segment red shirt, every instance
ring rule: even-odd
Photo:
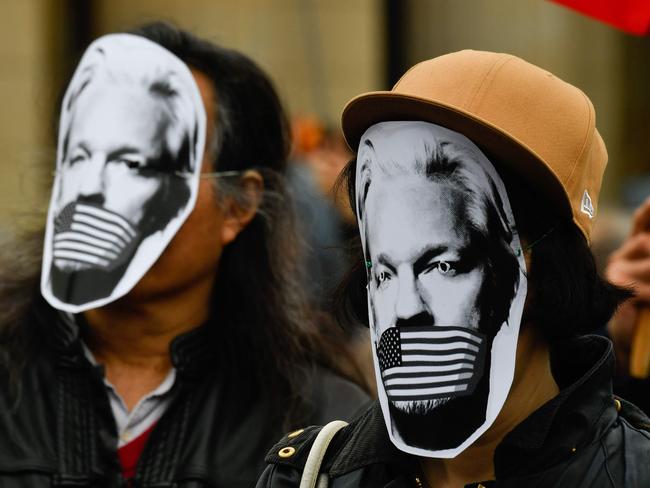
[[[135,475],[137,464],[148,438],[156,423],[154,423],[140,435],[118,449],[118,454],[124,479],[128,480],[134,477]]]

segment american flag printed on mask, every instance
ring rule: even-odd
[[[127,250],[131,248],[137,235],[133,227],[124,217],[93,204],[73,202],[65,206],[55,219],[54,227],[53,257],[58,266],[95,267],[106,269],[111,269],[121,262]]]
[[[377,354],[381,373],[387,396],[392,401],[410,401],[449,398],[471,394],[474,386],[482,373],[485,344],[485,336],[476,330],[468,328],[432,326],[410,327],[390,327],[381,336]]]

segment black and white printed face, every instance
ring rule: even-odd
[[[480,317],[479,302],[485,279],[484,264],[481,255],[472,244],[467,221],[460,217],[464,199],[460,192],[441,183],[431,181],[421,176],[401,175],[392,178],[388,185],[374,179],[368,193],[365,206],[367,218],[366,228],[371,261],[369,290],[376,334],[380,339],[389,328],[396,328],[401,338],[401,360],[399,366],[391,367],[386,363],[383,373],[386,387],[395,405],[407,410],[419,403],[420,409],[434,408],[454,395],[467,392],[481,340],[478,328]],[[402,388],[410,377],[403,374],[422,372],[423,388]],[[427,372],[447,374],[436,376],[426,376]],[[474,334],[467,333],[461,329],[473,329]],[[409,368],[409,361],[418,364]],[[390,353],[381,348],[382,355]]]
[[[62,269],[106,268],[118,264],[120,257],[133,251],[133,247],[147,230],[143,225],[147,218],[147,213],[164,206],[162,201],[169,186],[187,186],[187,181],[177,179],[170,168],[161,168],[161,160],[166,143],[164,136],[166,127],[170,122],[160,102],[140,86],[94,86],[79,97],[71,120],[66,157],[61,167],[61,183],[57,215],[74,204],[78,215],[70,217],[79,219],[79,223],[72,226],[81,231],[77,237],[89,245],[97,244],[95,253],[77,254],[71,240],[65,245],[65,233],[70,234],[71,229],[66,228],[55,237],[54,265]],[[104,240],[106,246],[102,247],[96,239]]]
[[[153,264],[192,210],[195,203],[205,136],[205,113],[198,88],[188,67],[171,53],[151,41],[132,35],[118,34],[101,37],[88,48],[67,90],[61,113],[57,169],[49,212],[41,286],[43,294],[53,306],[74,313],[110,302],[122,296],[134,286]]]
[[[384,122],[371,127],[362,137],[357,157],[356,187],[359,224],[368,270],[368,294],[370,321],[380,397],[386,416],[397,415],[401,418],[435,416],[437,411],[460,398],[471,398],[477,391],[489,395],[490,349],[495,337],[484,329],[498,330],[508,317],[508,309],[495,327],[490,327],[486,315],[495,316],[489,305],[499,290],[492,290],[495,271],[490,263],[507,261],[512,278],[503,292],[512,298],[516,290],[520,264],[516,255],[519,243],[513,234],[514,224],[503,185],[495,171],[476,146],[459,134],[425,122]],[[400,440],[409,436],[399,428],[418,429],[417,425],[393,425],[392,437]],[[492,248],[500,248],[503,257],[489,256]],[[509,354],[510,362],[507,366],[513,369],[515,347]],[[503,246],[487,246],[489,240],[501,241]],[[481,411],[487,402],[485,398],[475,403]],[[485,411],[475,416],[485,420]],[[516,306],[524,306],[520,295]]]
[[[424,412],[431,410],[456,396],[471,394],[475,376],[481,373],[483,367],[478,362],[484,339],[479,331],[481,294],[485,281],[485,259],[470,233],[471,222],[466,218],[466,194],[456,185],[450,185],[447,177],[428,178],[424,167],[438,141],[434,132],[415,129],[396,133],[382,126],[365,139],[358,160],[369,162],[373,168],[364,204],[366,243],[371,265],[369,269],[369,295],[375,333],[379,340],[377,347],[382,377],[389,399],[394,406],[402,410]]]

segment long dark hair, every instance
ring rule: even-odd
[[[307,306],[301,283],[300,241],[296,235],[290,198],[285,187],[283,176],[290,147],[288,123],[284,110],[270,80],[254,62],[240,53],[200,39],[167,23],[151,23],[130,31],[157,43],[173,53],[191,67],[199,70],[213,82],[216,94],[216,132],[212,147],[215,169],[219,171],[240,171],[256,168],[264,178],[264,195],[257,214],[236,239],[223,250],[212,305],[214,319],[210,326],[222,331],[214,348],[216,365],[225,381],[251,404],[264,396],[278,417],[285,425],[301,423],[301,416],[306,416],[309,375],[318,364],[337,370],[341,358],[351,359],[339,334],[319,330]],[[41,254],[39,246],[24,247],[24,272],[12,274],[14,268],[0,265],[0,300],[11,303],[11,308],[4,307],[0,317],[0,369],[17,376],[27,360],[28,344],[36,340],[29,332],[29,312],[37,295]],[[242,192],[226,178],[217,183],[220,195],[237,198]],[[15,261],[15,252],[2,251],[0,257],[10,262]]]
[[[43,236],[43,232],[25,231],[3,236],[0,245],[0,379],[4,379],[10,393],[17,401],[19,390],[18,376],[42,339],[42,335],[35,333],[34,318],[34,305],[39,294],[39,284]]]

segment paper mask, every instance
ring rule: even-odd
[[[415,455],[446,458],[454,457],[465,449],[490,427],[505,402],[513,378],[518,334],[526,292],[525,264],[512,212],[503,182],[486,156],[465,136],[433,124],[422,122],[383,122],[370,127],[362,137],[357,156],[356,185],[357,214],[368,274],[368,311],[379,399],[391,440],[399,449]]]
[[[193,209],[196,200],[205,140],[206,116],[199,90],[189,69],[181,60],[159,45],[139,36],[113,33],[92,43],[83,56],[66,91],[61,108],[55,179],[48,213],[41,280],[42,294],[52,306],[63,311],[76,313],[107,304],[123,296],[131,290],[156,261]]]

